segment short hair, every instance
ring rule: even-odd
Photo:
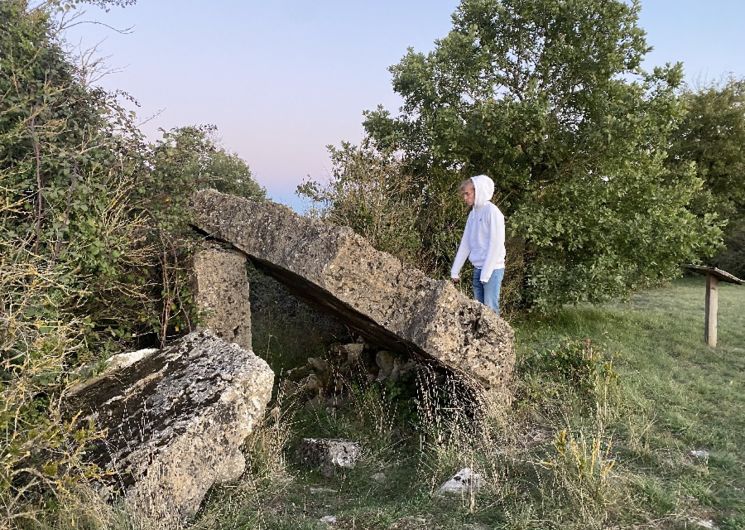
[[[462,181],[459,186],[459,191],[463,191],[468,185],[474,186],[473,182],[471,178],[469,178]]]

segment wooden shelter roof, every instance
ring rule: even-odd
[[[685,265],[685,268],[697,273],[706,275],[710,274],[722,281],[741,285],[745,283],[745,281],[727,272],[715,267],[696,265]]]

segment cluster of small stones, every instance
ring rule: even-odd
[[[339,470],[354,468],[361,453],[361,448],[359,443],[347,440],[333,439],[304,438],[298,447],[297,454],[300,461],[310,467],[318,468],[323,476],[332,478]]]
[[[321,399],[327,396],[341,396],[345,390],[344,385],[351,381],[358,381],[365,383],[413,384],[419,365],[415,360],[401,353],[382,349],[360,339],[352,343],[335,343],[330,346],[325,357],[309,357],[304,365],[292,369],[287,372],[283,381],[283,390],[289,394],[306,393],[309,397]]]

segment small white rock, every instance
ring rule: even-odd
[[[332,494],[336,494],[337,490],[332,488],[322,487],[310,487],[309,492],[314,495]]]
[[[704,450],[690,450],[689,455],[695,458],[704,460],[708,459],[710,454],[708,451]]]
[[[336,524],[337,520],[336,516],[329,515],[321,518],[320,521],[327,524],[332,525]]]
[[[702,528],[713,530],[717,530],[717,527],[712,520],[708,519],[704,520],[692,518],[691,517],[690,522]]]
[[[437,493],[438,495],[453,494],[461,494],[476,491],[482,486],[482,476],[467,467],[462,469],[440,487]]]
[[[379,472],[374,474],[371,478],[375,481],[379,483],[383,483],[385,482],[387,477],[386,476],[383,472]]]
[[[142,359],[151,355],[159,350],[156,348],[148,348],[130,352],[114,355],[105,361],[105,371],[111,371],[127,367]]]

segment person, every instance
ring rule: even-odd
[[[506,252],[505,245],[505,227],[504,216],[497,206],[491,202],[494,190],[494,183],[491,178],[485,175],[478,175],[461,182],[460,192],[466,204],[471,208],[460,244],[451,269],[451,277],[454,283],[458,283],[461,269],[467,258],[473,265],[473,291],[475,299],[491,308],[499,315],[499,300],[501,285],[504,274]]]

